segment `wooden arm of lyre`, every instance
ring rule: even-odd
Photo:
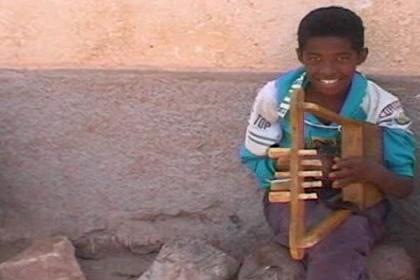
[[[382,139],[381,131],[374,125],[344,118],[334,112],[313,103],[304,102],[304,93],[302,89],[297,89],[294,94],[291,101],[290,114],[292,137],[292,148],[273,148],[268,151],[271,158],[287,157],[290,161],[290,171],[276,172],[276,176],[283,180],[276,180],[272,182],[272,190],[269,197],[271,202],[285,202],[290,201],[290,207],[291,211],[289,235],[289,245],[291,256],[298,261],[304,257],[305,249],[314,245],[335,229],[351,215],[351,210],[338,210],[333,212],[327,217],[308,231],[305,226],[305,200],[315,198],[313,194],[305,195],[305,187],[309,185],[305,180],[305,175],[317,175],[304,170],[300,158],[306,153],[304,147],[304,113],[309,112],[321,118],[335,123],[341,126],[341,157],[366,157],[382,162],[382,142],[375,140]],[[343,189],[343,200],[354,203],[361,209],[369,207],[380,201],[383,196],[374,186],[369,186],[357,182]]]
[[[316,104],[307,102],[305,102],[301,104],[303,111],[309,112],[323,119],[325,119],[333,122],[337,124],[345,126],[350,125],[357,125],[361,122],[359,122],[349,119],[341,117],[340,115],[334,112]]]
[[[308,248],[313,246],[325,237],[338,226],[343,222],[351,215],[351,210],[339,210],[335,211],[326,218],[315,227],[306,233],[300,245],[301,248]]]

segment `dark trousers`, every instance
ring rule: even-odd
[[[387,202],[385,201],[375,206],[368,209],[359,214],[353,214],[341,225],[313,247],[307,249],[305,258],[303,262],[306,268],[306,280],[363,280],[368,279],[367,261],[367,257],[375,243],[379,241],[383,235],[385,218],[388,211]],[[284,246],[288,247],[288,241],[290,214],[289,203],[269,203],[267,194],[266,192],[263,203],[265,217],[275,236],[275,241]],[[305,205],[306,213],[306,223],[308,227],[316,223],[322,218],[332,211],[319,201],[313,201],[307,200]]]

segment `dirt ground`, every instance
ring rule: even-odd
[[[127,252],[125,253],[111,254],[106,256],[102,259],[96,260],[88,260],[78,259],[82,270],[88,280],[136,280],[151,264],[156,256],[155,254],[145,255],[137,255]]]

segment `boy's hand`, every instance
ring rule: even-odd
[[[322,176],[313,178],[313,180],[322,180],[324,186],[330,184],[333,180],[332,187],[337,188],[342,188],[347,186],[352,183],[361,182],[371,183],[377,186],[383,193],[395,196],[401,198],[408,196],[412,192],[414,185],[414,181],[412,177],[399,175],[394,173],[375,161],[357,157],[342,159],[335,157],[333,161],[330,156],[322,156],[317,153],[313,154],[311,156],[301,156],[301,166],[303,170],[315,170],[322,171]],[[277,161],[277,171],[289,171],[290,158],[287,155]],[[331,162],[333,162],[332,170],[330,170]]]
[[[376,184],[378,184],[386,171],[384,167],[380,164],[372,160],[362,158],[354,157],[352,158],[341,159],[339,158],[335,158],[335,162],[332,168],[333,169],[329,176],[330,179],[333,180],[332,188],[342,188],[347,186],[352,183],[361,182],[366,182]]]

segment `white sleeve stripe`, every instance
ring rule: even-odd
[[[278,139],[268,138],[270,137],[261,136],[252,132],[253,131],[248,131],[248,133],[256,138],[260,139],[261,140],[266,140],[272,142],[276,142],[277,140]]]
[[[378,125],[385,124],[393,123],[391,122],[395,121],[395,118],[388,118],[386,119],[379,120],[376,124]],[[401,127],[410,126],[412,123],[412,121],[410,121],[405,124],[404,125],[400,125]]]
[[[260,145],[267,147],[272,146],[270,145],[274,144],[274,142],[270,144],[268,143],[261,142],[249,135],[248,134],[248,139],[253,142]]]

